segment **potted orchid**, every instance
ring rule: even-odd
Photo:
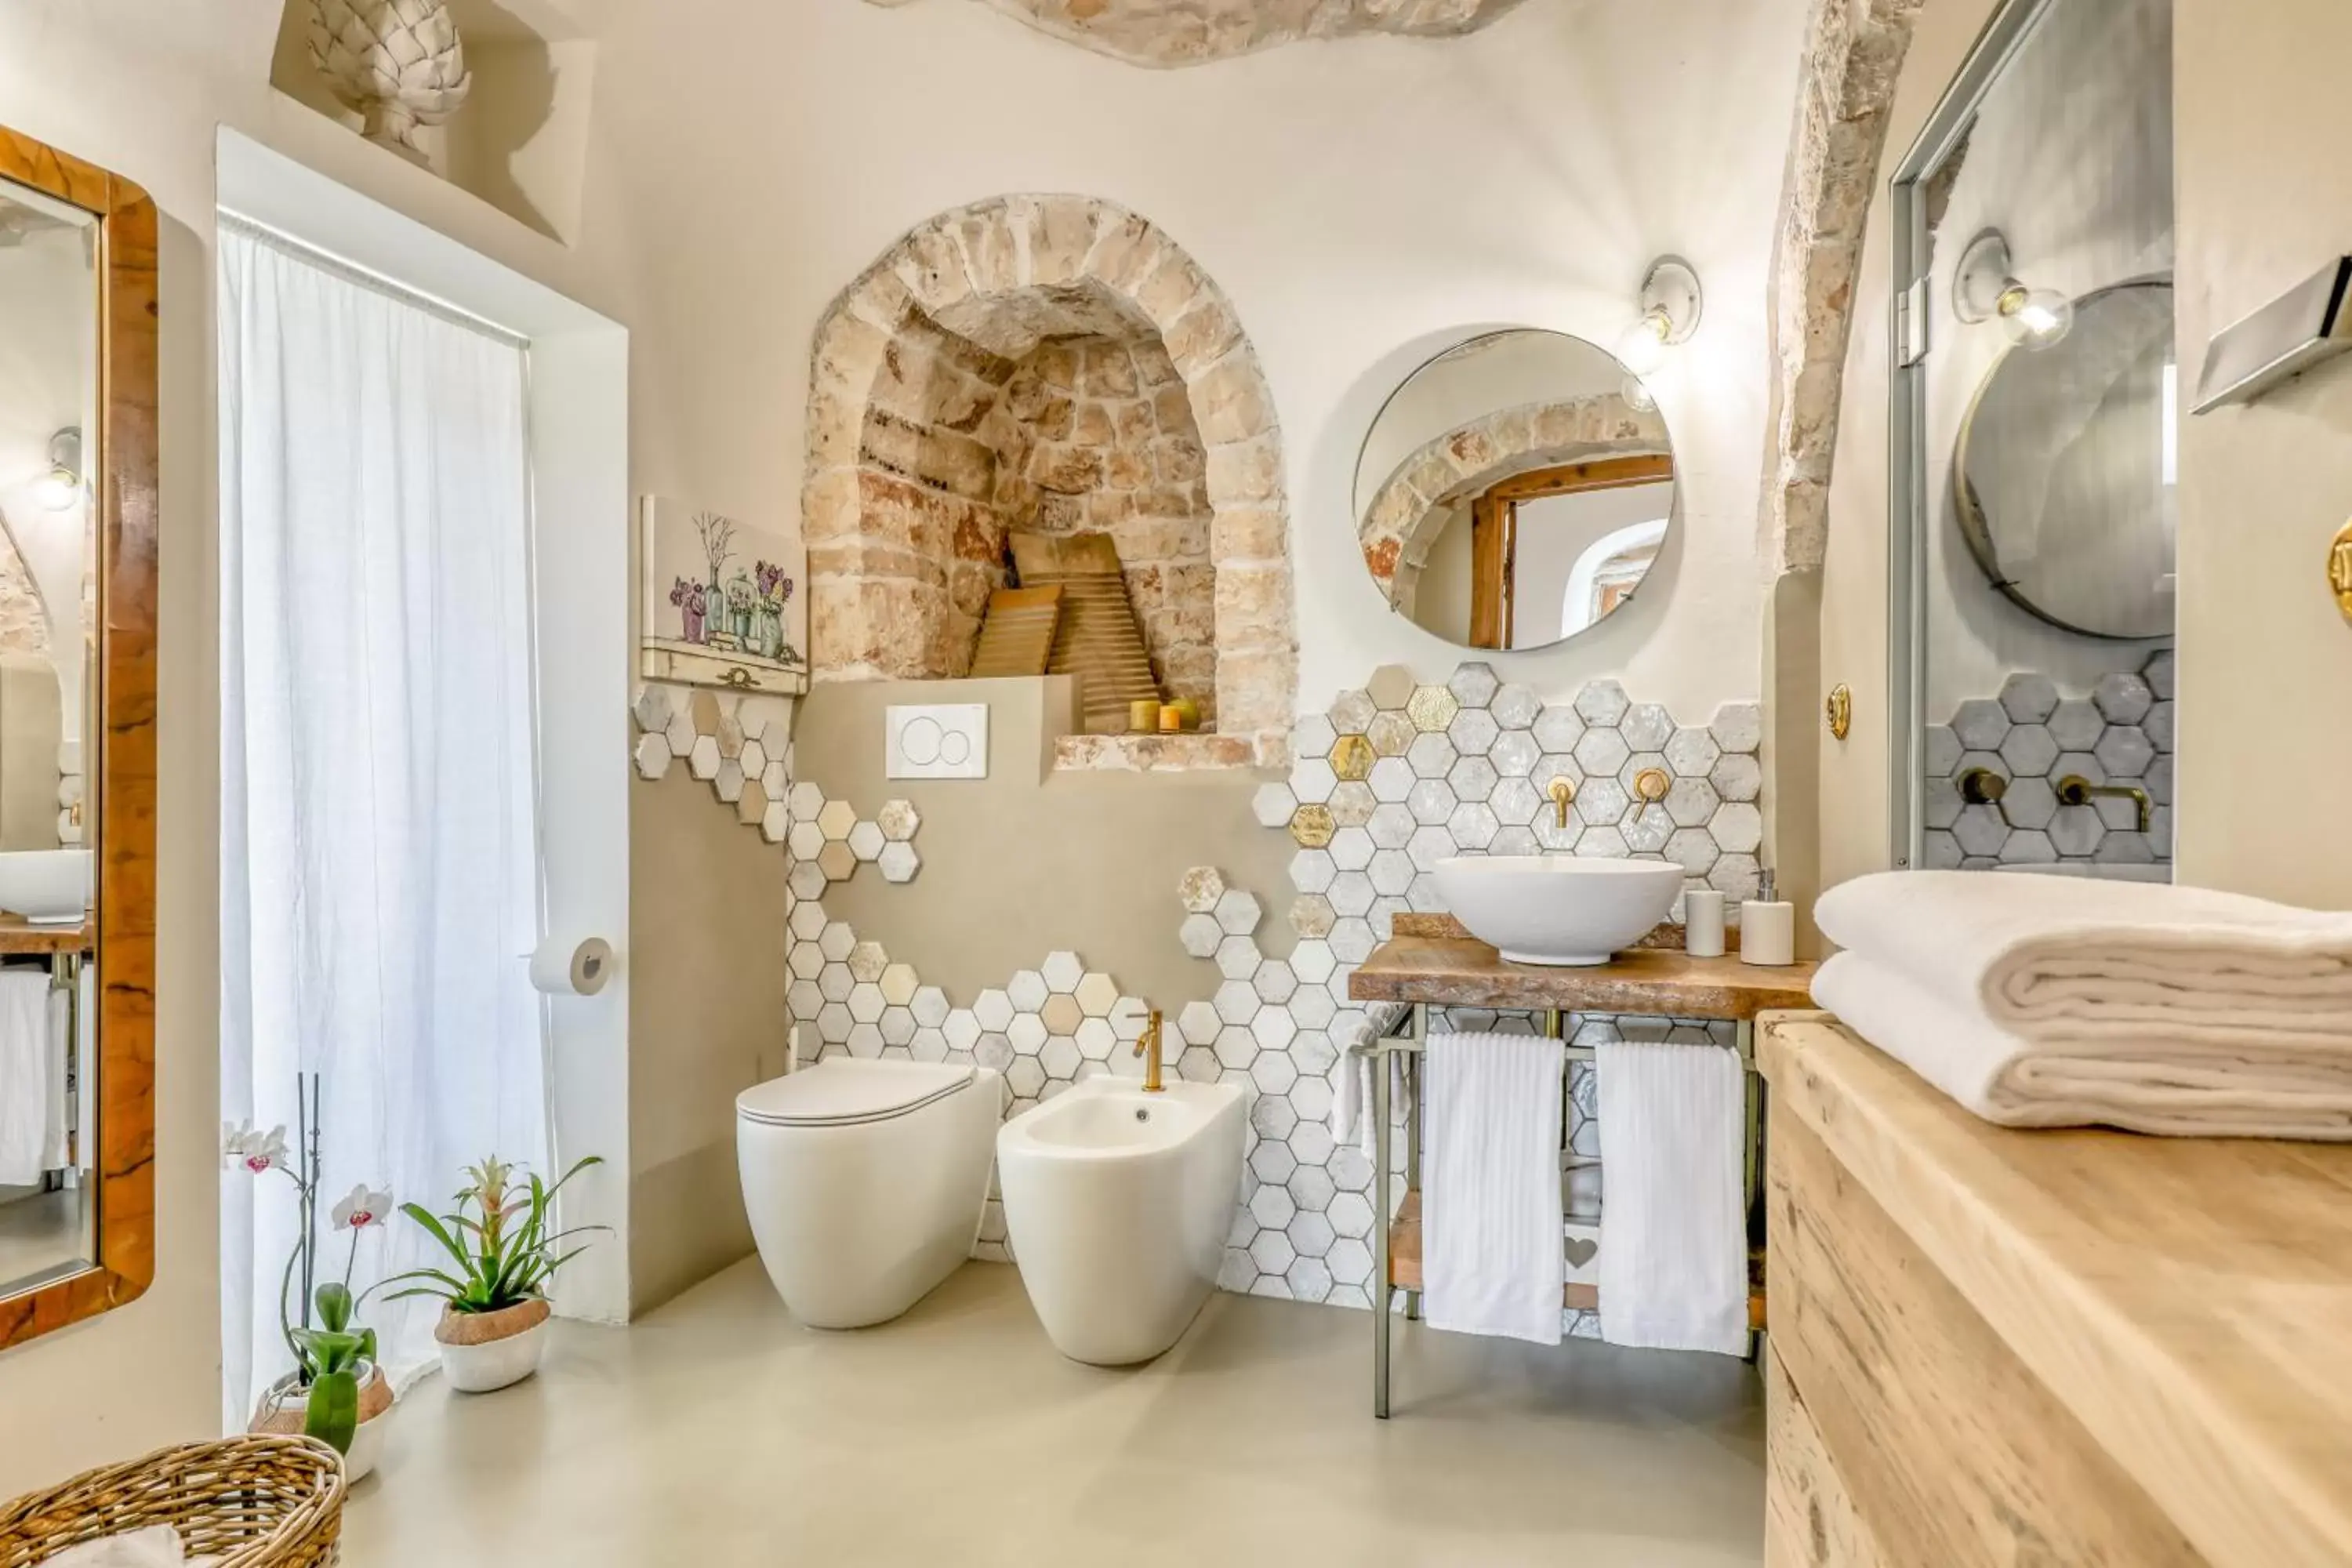
[[[421,1297],[441,1300],[445,1309],[436,1331],[444,1371],[453,1387],[467,1393],[488,1393],[520,1382],[537,1372],[552,1309],[545,1295],[557,1271],[583,1247],[564,1246],[572,1238],[606,1226],[556,1230],[552,1206],[558,1192],[583,1170],[603,1163],[599,1157],[583,1157],[553,1184],[492,1156],[467,1170],[468,1184],[454,1197],[454,1212],[437,1217],[413,1202],[401,1209],[447,1252],[450,1267],[419,1268],[385,1281],[385,1286],[407,1286],[392,1293],[390,1300]]]
[[[358,1300],[350,1288],[362,1233],[383,1226],[392,1210],[391,1194],[361,1185],[331,1207],[333,1228],[350,1237],[341,1279],[320,1279],[318,1221],[320,1156],[315,1079],[298,1085],[298,1116],[303,1124],[291,1151],[282,1126],[262,1134],[248,1125],[224,1124],[224,1163],[257,1178],[280,1172],[296,1185],[299,1233],[280,1281],[280,1330],[296,1368],[264,1392],[249,1427],[252,1432],[310,1436],[326,1442],[343,1455],[347,1479],[355,1483],[372,1472],[380,1458],[394,1395],[377,1362],[377,1336],[356,1321]]]

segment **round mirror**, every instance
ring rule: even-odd
[[[1364,563],[1391,606],[1433,634],[1468,648],[1524,650],[1549,646],[1589,629],[1630,601],[1655,560],[1675,518],[1675,468],[1668,429],[1639,383],[1609,353],[1571,335],[1519,329],[1475,339],[1423,365],[1393,395],[1373,425],[1360,460],[1354,497]]]
[[[2063,339],[2046,349],[2011,348],[1993,364],[1961,428],[1954,467],[1958,522],[1977,561],[1996,589],[2034,616],[2068,630],[2116,640],[2170,637],[2175,629],[2177,376],[2172,287],[2147,280],[2103,289],[2075,302],[2074,326]]]

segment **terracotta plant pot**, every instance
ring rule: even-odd
[[[444,1371],[453,1388],[465,1393],[488,1393],[509,1386],[533,1375],[541,1363],[551,1307],[543,1300],[533,1300],[492,1314],[466,1314],[446,1310],[436,1330]]]
[[[356,1484],[373,1471],[381,1458],[394,1403],[394,1393],[379,1368],[361,1392],[359,1418],[360,1423],[343,1463],[347,1483]],[[289,1378],[267,1392],[247,1430],[255,1435],[303,1436],[307,1419],[306,1400]]]

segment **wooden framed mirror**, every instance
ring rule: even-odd
[[[154,1252],[154,1019],[158,347],[156,208],[135,184],[34,140],[0,129],[0,1351],[131,1302],[152,1282]]]

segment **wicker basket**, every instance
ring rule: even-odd
[[[180,1533],[190,1559],[216,1558],[221,1568],[314,1568],[337,1562],[345,1488],[341,1459],[330,1447],[307,1437],[244,1436],[166,1449],[135,1461],[91,1472],[0,1508],[0,1568],[32,1568],[80,1543],[162,1524]]]

